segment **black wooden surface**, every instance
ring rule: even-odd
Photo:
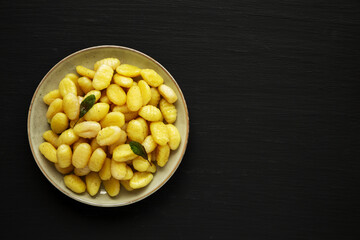
[[[0,90],[1,136],[1,228],[0,239],[18,239],[32,236],[38,239],[359,239],[360,169],[359,149],[360,71],[360,3],[356,1],[105,1],[22,1],[1,1],[0,14],[1,38]],[[137,49],[153,57],[165,66],[179,83],[187,100],[190,116],[190,136],[187,152],[178,170],[165,186],[145,200],[129,206],[116,208],[98,208],[79,203],[63,195],[48,182],[36,165],[29,148],[26,129],[27,113],[32,95],[41,79],[53,65],[72,52],[88,47],[105,44],[121,45]]]

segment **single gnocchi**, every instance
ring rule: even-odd
[[[79,139],[79,136],[75,134],[74,130],[70,128],[61,133],[61,134],[58,139],[57,144],[58,146],[62,144],[72,145],[74,143]]]
[[[149,172],[136,172],[132,178],[130,179],[129,184],[131,188],[136,189],[142,188],[146,186],[151,182],[153,178],[153,174]]]
[[[150,122],[157,121],[161,121],[163,118],[161,111],[156,107],[152,105],[146,105],[141,108],[138,113],[141,117],[148,121],[152,121]]]
[[[143,106],[143,102],[141,92],[139,87],[137,86],[133,86],[128,90],[127,95],[126,103],[129,110],[135,112],[133,111],[137,111]]]
[[[116,142],[121,136],[121,132],[122,130],[117,126],[110,126],[102,129],[97,135],[96,139],[97,143],[101,146],[110,145]]]
[[[81,193],[85,192],[86,188],[86,186],[82,179],[74,174],[70,174],[65,176],[64,177],[64,182],[66,186],[67,187],[71,190],[76,193]]]
[[[110,66],[114,71],[120,64],[120,60],[116,58],[105,58],[103,59],[102,59],[98,61],[94,64],[94,70],[97,71],[100,66],[104,64]]]
[[[50,125],[51,125],[51,129],[56,133],[59,134],[66,130],[67,129],[69,124],[69,120],[66,114],[62,113],[63,112],[58,112],[52,117]]]
[[[59,136],[51,130],[48,130],[44,132],[43,135],[44,140],[50,143],[55,147],[58,147],[58,140]]]
[[[66,168],[70,166],[71,166],[72,162],[72,151],[70,146],[65,144],[61,144],[57,149],[56,155],[57,159],[57,162],[60,168]]]
[[[132,120],[128,123],[126,130],[127,134],[127,135],[130,140],[135,141],[142,143],[147,135],[148,135],[148,128],[146,123],[141,120],[141,118],[136,119]]]
[[[149,103],[149,102],[151,99],[151,91],[150,87],[144,80],[140,80],[138,83],[138,86],[140,89],[141,94],[143,102],[143,106],[144,106]]]
[[[73,81],[76,87],[77,91],[77,95],[79,95],[79,96],[84,94],[78,83],[78,78],[79,78],[76,74],[72,73],[69,73],[65,75],[65,78],[69,78],[72,82]]]
[[[153,87],[149,90],[151,90],[151,96],[150,100],[148,104],[151,105],[156,106],[158,105],[161,98],[161,96],[158,90],[156,90],[158,89]]]
[[[169,145],[165,144],[167,145],[158,145],[156,151],[156,158],[155,156],[158,165],[163,168],[168,161],[168,160],[170,153],[170,149]]]
[[[105,151],[102,148],[98,148],[93,151],[91,156],[89,160],[88,166],[90,170],[94,172],[98,172],[101,170],[107,156]]]
[[[109,196],[114,197],[118,195],[120,191],[120,184],[119,180],[118,180],[113,177],[112,176],[109,180],[105,180],[103,181],[104,187]]]
[[[80,104],[78,98],[75,94],[71,93],[67,93],[63,99],[63,108],[66,115],[70,120],[74,120],[78,118],[79,116],[80,108]]]
[[[170,103],[173,103],[177,101],[177,96],[173,89],[168,86],[164,84],[163,84],[158,87],[159,94],[160,93],[164,98],[164,99]]]
[[[95,73],[93,79],[92,86],[93,84],[94,89],[98,90],[102,90],[108,87],[109,86],[113,76],[113,69],[109,65],[103,64],[99,66],[99,67]]]
[[[161,99],[159,105],[161,112],[164,118],[167,123],[173,123],[176,121],[177,117],[177,111],[174,105],[168,102],[164,99]]]
[[[47,142],[44,142],[39,145],[39,151],[43,154],[45,158],[49,160],[50,162],[57,163],[56,149],[55,148],[53,145]]]
[[[54,100],[58,98],[62,98],[62,97],[60,93],[59,89],[54,89],[56,90],[53,90],[48,93],[43,97],[43,101],[48,105],[50,105]]]
[[[125,117],[123,113],[119,112],[109,112],[100,122],[102,128],[103,128],[111,126],[117,126],[121,128],[125,123]]]
[[[131,149],[130,145],[128,144],[124,144],[117,146],[114,150],[113,155],[113,159],[118,162],[125,162],[129,160],[131,160],[137,157],[137,156]]]
[[[94,78],[95,72],[95,71],[80,65],[78,65],[77,67],[76,65],[76,70],[79,75],[92,79]]]
[[[169,140],[169,136],[167,127],[166,126],[163,122],[153,122],[150,124],[150,128],[151,134],[152,135],[155,142],[160,145],[166,145]]]
[[[72,158],[72,163],[75,168],[84,168],[87,166],[92,153],[91,146],[87,143],[81,143],[75,150],[73,153]]]
[[[142,77],[148,84],[149,85],[153,87],[159,87],[162,83],[163,85],[164,80],[163,79],[155,70],[151,69],[142,69],[140,73]]]
[[[172,124],[167,124],[166,126],[168,131],[169,139],[169,140],[168,144],[171,150],[176,150],[179,146],[181,139],[180,133],[179,132],[177,128]]]
[[[99,176],[96,172],[91,172],[87,175],[86,175],[85,179],[87,192],[92,196],[96,195],[99,191],[101,184],[101,180]]]
[[[93,138],[97,136],[99,131],[101,130],[101,126],[98,122],[94,121],[85,121],[75,125],[75,126],[73,129],[74,132],[77,136],[85,138]]]
[[[114,160],[112,160],[111,165],[111,173],[112,177],[113,177],[118,180],[121,180],[125,178],[127,171],[127,164],[123,162],[118,162]]]
[[[115,75],[114,73],[113,79],[114,83],[118,84],[120,87],[129,88],[132,86],[133,86],[133,80],[132,78],[123,76],[116,73]]]
[[[85,94],[89,92],[94,89],[92,85],[92,80],[87,77],[79,77],[77,81],[80,88]]]
[[[99,172],[99,177],[103,180],[108,180],[110,179],[112,175],[111,174],[111,160],[110,158],[106,158],[100,171]]]
[[[59,91],[62,97],[64,97],[69,93],[73,93],[71,94],[77,95],[77,88],[75,84],[72,80],[68,78],[64,78],[59,84]]]
[[[117,105],[122,105],[126,103],[126,100],[127,96],[125,92],[119,85],[115,84],[112,84],[108,86],[106,90],[106,94],[110,101],[113,103]]]
[[[122,64],[116,68],[116,72],[120,74],[121,75],[128,77],[136,77],[140,75],[141,69],[133,65],[127,64]]]
[[[109,104],[100,102],[93,105],[93,107],[84,115],[84,119],[87,121],[94,121],[98,122],[104,118],[108,113],[110,108]]]

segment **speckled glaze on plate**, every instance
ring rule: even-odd
[[[167,70],[159,63],[145,54],[130,48],[119,46],[105,45],[101,46],[92,47],[78,51],[66,57],[58,63],[47,73],[38,86],[34,94],[29,108],[27,125],[29,142],[32,153],[38,166],[47,179],[59,190],[66,195],[80,202],[94,206],[107,207],[111,207],[122,206],[134,203],[147,197],[159,189],[167,182],[177,169],[181,162],[186,150],[189,132],[189,119],[187,107],[185,99],[180,88],[175,80]],[[74,193],[66,187],[63,181],[63,176],[55,169],[54,164],[45,159],[43,155],[39,152],[38,146],[44,141],[42,137],[43,132],[50,128],[45,116],[48,107],[42,100],[44,95],[53,89],[57,89],[59,83],[67,73],[76,73],[75,66],[82,65],[86,67],[93,68],[94,63],[99,60],[107,57],[116,57],[123,63],[135,65],[141,68],[151,68],[158,72],[164,79],[164,83],[173,88],[179,98],[175,105],[178,112],[177,120],[174,124],[178,129],[182,139],[179,147],[176,151],[172,151],[168,162],[164,168],[158,167],[153,180],[149,185],[144,188],[128,192],[122,187],[119,195],[113,198],[108,196],[102,187],[97,195],[92,197],[86,192],[82,194],[78,194]]]

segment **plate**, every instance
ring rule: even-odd
[[[184,96],[178,84],[169,72],[158,62],[151,57],[139,51],[127,47],[110,45],[105,45],[87,48],[76,52],[66,57],[56,64],[44,77],[39,84],[34,94],[29,108],[27,125],[29,144],[36,163],[46,178],[60,191],[67,196],[82,203],[103,207],[111,207],[122,206],[134,203],[144,199],[160,189],[172,176],[179,166],[183,158],[187,146],[189,131],[189,118],[187,106]],[[99,193],[92,198],[87,192],[81,194],[77,194],[68,189],[65,185],[63,179],[63,175],[56,170],[53,163],[49,162],[39,151],[39,146],[44,140],[42,137],[43,132],[50,129],[45,116],[48,107],[42,100],[45,94],[52,90],[57,89],[59,83],[67,73],[76,73],[75,66],[82,65],[92,69],[95,62],[106,57],[114,57],[119,59],[121,63],[125,63],[137,66],[141,68],[148,68],[153,69],[163,77],[164,83],[172,88],[178,96],[178,100],[174,103],[178,112],[177,119],[174,124],[179,130],[181,137],[181,142],[179,148],[171,152],[168,163],[162,168],[157,166],[157,170],[151,183],[144,188],[128,192],[122,185],[119,195],[115,197],[108,196],[104,188],[101,186]]]

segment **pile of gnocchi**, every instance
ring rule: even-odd
[[[47,93],[43,98],[44,103],[48,105],[46,117],[51,129],[43,133],[44,142],[39,145],[39,150],[45,158],[54,164],[57,171],[64,175],[63,179],[66,187],[78,194],[88,192],[90,196],[97,196],[102,184],[109,196],[114,197],[119,194],[121,185],[128,191],[145,187],[151,182],[158,167],[163,167],[167,164],[171,150],[176,150],[179,146],[181,139],[180,134],[174,123],[177,118],[177,110],[174,104],[177,100],[177,96],[173,89],[165,84],[163,79],[154,69],[142,69],[136,66],[121,63],[118,58],[107,58],[97,61],[92,69],[80,65],[76,67],[76,73],[68,73],[59,83],[58,88]],[[148,160],[135,154],[129,145],[130,140],[141,143],[148,156]],[[95,96],[95,104],[80,118],[80,108],[82,101],[91,95]]]

